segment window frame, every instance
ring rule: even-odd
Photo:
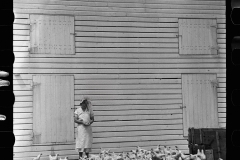
[[[49,57],[69,57],[67,56],[71,57],[76,55],[76,48],[75,27],[75,16],[73,15],[68,15],[52,14],[30,14],[29,19],[29,23],[30,27],[29,32],[30,30],[29,37],[29,50],[28,48],[29,53],[29,57],[40,57],[44,56]],[[35,53],[31,50],[33,50],[35,46],[32,43],[33,35],[32,31],[35,23],[33,23],[34,19],[32,21],[31,16],[53,16],[51,17],[55,16],[55,17],[59,16],[63,16],[68,17],[73,19],[73,22],[71,27],[73,28],[73,33],[70,33],[69,39],[70,37],[72,40],[72,53],[68,54],[63,54],[47,53]]]

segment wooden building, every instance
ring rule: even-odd
[[[79,105],[79,101],[85,96],[89,97],[92,101],[96,121],[93,125],[93,153],[98,153],[101,147],[117,152],[129,151],[137,146],[147,149],[153,148],[158,145],[177,146],[188,154],[187,127],[204,128],[216,128],[226,127],[226,33],[225,0],[219,0],[64,0],[14,0],[14,7],[15,19],[13,27],[13,40],[15,58],[14,69],[14,92],[16,99],[14,106],[14,132],[16,140],[14,148],[14,160],[30,160],[41,152],[45,160],[52,150],[62,157],[67,156],[71,159],[78,158],[74,142],[76,127],[73,121],[73,112]]]

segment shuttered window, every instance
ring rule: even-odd
[[[189,127],[200,128],[219,128],[218,121],[217,96],[217,81],[216,74],[182,74],[182,85],[183,107],[183,120],[184,132],[184,136],[188,136],[188,129]]]
[[[54,143],[69,142],[74,142],[74,122],[73,118],[74,104],[74,80],[73,76],[59,76],[37,75],[33,77],[33,85],[32,83],[33,89],[33,143],[36,144]]]
[[[200,55],[198,54],[205,55],[212,55],[217,54],[218,49],[217,42],[217,24],[216,19],[179,19],[179,54],[184,55]]]
[[[59,16],[39,15],[30,15],[30,53],[37,54],[75,54],[74,37],[74,17],[68,16]]]

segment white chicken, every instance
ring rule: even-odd
[[[159,144],[155,149],[153,149],[154,152],[159,153],[161,149]]]
[[[153,148],[151,151],[151,152],[153,159],[162,159],[166,157],[167,156],[163,153],[158,153],[154,152]]]
[[[186,160],[190,159],[190,155],[184,155],[180,150],[179,152],[181,156],[182,160]]]
[[[57,154],[54,156],[49,155],[49,160],[58,160],[58,154]]]
[[[203,150],[201,150],[200,156],[201,160],[205,160],[206,159],[206,155],[205,155]]]
[[[33,160],[40,160],[40,158],[42,154],[41,152],[37,157],[33,158]]]
[[[164,146],[163,153],[167,155],[170,155],[171,154],[169,150],[166,146]]]

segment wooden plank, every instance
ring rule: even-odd
[[[14,31],[13,29],[13,35],[20,35],[23,36],[21,35],[28,36],[30,35],[30,31],[28,30],[19,30],[15,29]]]
[[[82,70],[76,69],[60,69],[62,70],[56,69],[32,69],[28,68],[24,69],[20,69],[14,68],[13,71],[14,74],[20,73],[21,74],[28,73],[32,74],[43,73],[56,73],[61,74],[68,73],[66,74],[83,73],[119,73],[117,74],[124,73],[143,73],[141,74],[148,73],[163,73],[161,74],[168,73],[226,73],[226,69],[222,68],[224,69],[80,69]]]
[[[132,79],[130,78],[136,79],[134,78],[139,79],[139,78],[146,79],[156,78],[163,79],[177,79],[181,78],[181,74],[103,74],[105,73],[100,74],[96,73],[98,74],[75,74],[74,76],[76,80],[85,79],[108,79],[112,78],[127,79]]]
[[[222,97],[222,98],[226,97],[226,93],[218,93],[218,95],[217,93],[218,97]]]
[[[15,130],[13,131],[15,136],[20,135],[28,135],[32,134],[32,130]]]
[[[18,141],[28,141],[32,140],[31,136],[15,136],[15,140]]]
[[[25,108],[15,108],[13,109],[13,113],[32,113],[33,111],[33,109],[32,108],[28,108],[24,107]]]
[[[25,30],[29,30],[30,29],[30,25],[14,24],[13,25],[13,30],[20,30],[18,29]]]
[[[29,19],[29,14],[16,14],[15,12],[14,17],[15,15],[15,19]]]
[[[13,85],[29,85],[31,81],[32,80],[23,80],[17,79],[19,80],[13,80]]]
[[[127,32],[123,33],[119,32],[82,32],[78,31],[77,33],[76,31],[76,37],[115,37],[119,38],[123,37],[132,38],[143,38],[150,37],[154,38],[159,37],[166,38],[170,37],[171,38],[175,38],[177,34],[178,33],[134,33],[130,32],[132,33]]]
[[[29,48],[27,47],[13,47],[14,54],[16,52],[24,52],[29,51]]]
[[[18,147],[14,146],[14,151],[15,153],[24,152],[33,152],[48,151],[48,152],[50,151],[52,146],[50,145],[36,145],[32,146]],[[56,151],[63,150],[74,150],[74,146],[75,147],[73,143],[68,144],[68,143],[64,144],[61,144],[54,146],[54,150]]]
[[[144,94],[142,95],[147,94],[169,94],[171,93],[176,94],[181,93],[181,90],[179,89],[155,89],[157,90],[149,89],[140,90],[138,89],[133,89],[131,90],[83,90],[79,91],[79,90],[75,92],[75,94],[90,95],[112,95],[129,94]],[[130,102],[131,102],[131,100],[127,100]],[[156,101],[155,101],[156,103],[158,102]],[[119,102],[121,101],[120,99]],[[145,101],[144,103],[146,103]]]
[[[13,119],[13,125],[20,124],[32,124],[33,123],[33,119],[31,118],[27,118],[29,119]]]
[[[103,58],[102,57],[96,58],[86,58],[72,57],[68,57],[50,58],[52,57],[46,58],[41,57],[35,58],[34,57],[28,58],[24,58],[20,57],[15,59],[14,63],[30,63],[54,63],[72,63],[70,64],[78,63],[76,64],[83,63],[95,63],[97,64],[102,63],[104,64],[109,63],[128,64],[126,63],[135,64],[142,64],[142,63],[146,64],[150,63],[154,64],[171,63],[175,63],[173,64],[180,63],[225,63],[227,59],[223,58],[207,58],[201,59],[193,57],[189,58],[148,58],[150,59],[142,58],[119,58],[115,57]]]
[[[127,90],[132,89],[134,90],[139,89],[137,90],[150,89],[180,89],[181,87],[181,85],[179,84],[166,85],[164,84],[160,85],[162,84],[155,85],[157,84],[146,84],[142,85],[134,84],[116,85],[80,85],[76,84],[75,87],[76,90],[78,93],[75,94],[81,94],[77,91],[78,90],[125,90],[123,89]]]
[[[140,69],[145,68],[147,69],[150,68],[154,69],[159,68],[159,69],[166,68],[226,68],[226,63],[205,63],[204,65],[202,64],[191,63],[185,64],[175,64],[174,66],[171,64],[128,64],[129,65],[123,64],[86,64],[82,63],[78,64],[70,64],[52,63],[15,63],[12,65],[16,68],[59,68],[63,69],[67,68],[71,69],[72,68],[78,69],[77,68],[85,69],[85,68],[89,69],[92,68],[100,68],[98,69],[105,68],[103,69],[107,68],[111,69],[112,68],[124,69],[129,68],[135,69],[136,68]]]
[[[29,130],[33,128],[33,125],[31,124],[23,124],[19,125],[14,125],[13,128],[14,130],[21,129],[29,129]]]
[[[153,28],[152,26],[148,28],[139,28],[139,26],[136,26],[137,28],[130,26],[131,27],[119,26],[118,27],[112,26],[105,26],[102,24],[101,26],[97,25],[97,26],[90,25],[84,26],[77,26],[75,27],[77,32],[132,32],[145,33],[162,32],[177,32],[178,30],[178,28],[159,28]]]
[[[106,52],[104,53],[109,52],[107,53],[111,52],[115,52],[119,53],[117,52],[126,53],[141,53],[146,52],[157,53],[161,53],[165,52],[166,53],[168,52],[173,53],[177,53],[178,51],[178,49],[176,48],[76,48],[76,52],[81,53],[99,53]]]
[[[155,43],[166,42],[178,42],[177,38],[175,37],[169,37],[171,38],[165,37],[153,37],[149,38],[145,37],[138,38],[130,37],[120,37],[116,38],[112,37],[83,37],[85,38],[79,37],[75,37],[76,41],[78,42],[82,41],[81,42],[112,42],[124,43],[123,42],[127,43],[127,42],[131,43],[135,42],[136,43],[146,42],[150,43],[151,42]],[[108,28],[112,28],[114,27],[110,27]]]
[[[87,1],[75,2],[77,1],[70,3],[61,3],[62,5],[64,4],[69,5],[73,5],[78,6],[76,5],[87,6],[101,7],[106,6],[113,7],[130,8],[159,8],[157,9],[164,8],[170,8],[170,6],[173,8],[181,8],[202,9],[200,10],[209,9],[226,9],[222,6],[209,5],[203,4],[199,5],[195,4],[188,4],[192,2],[190,2],[186,5],[181,5],[182,3],[183,2],[171,4],[168,4],[173,2],[167,2],[169,3],[163,2],[158,2],[154,4],[148,2],[146,3],[142,3],[117,2],[96,2],[91,1],[85,2]],[[161,4],[156,4],[158,3],[163,3]]]
[[[182,114],[174,114],[170,115],[170,114],[168,115],[162,115],[161,117],[154,115],[143,115],[127,116],[109,116],[103,117],[99,116],[95,116],[97,122],[98,121],[115,121],[132,120],[141,120],[145,119],[152,120],[156,119],[160,120],[161,119],[167,119],[182,118]],[[103,128],[101,127],[97,128],[95,127],[94,131],[99,131],[101,130],[106,131],[108,130],[104,130],[107,128]],[[147,126],[142,129],[141,129],[138,127],[135,128],[135,129],[142,130],[147,130],[148,127],[154,127],[152,126]],[[126,128],[122,127],[124,128],[120,128],[124,130],[130,129],[128,130],[134,129],[134,128],[135,127],[131,128],[133,127],[128,128],[128,127]],[[180,129],[183,126],[179,126]],[[159,126],[160,128],[162,127],[160,126]],[[167,127],[169,126],[164,126]],[[112,127],[111,130],[113,129]]]
[[[15,19],[14,22],[14,24],[30,24],[30,23],[29,19]],[[15,12],[14,11],[14,13],[15,13]]]
[[[119,99],[123,100],[128,99],[179,99],[181,98],[181,94],[170,94],[166,95],[162,94],[163,95],[160,94],[156,95],[91,95],[91,99],[95,100],[99,99],[97,100],[108,100],[115,99],[113,100]],[[75,95],[75,99],[80,98],[78,97],[82,97],[81,93],[80,95]],[[86,94],[85,96],[87,96]]]
[[[136,105],[128,105],[112,106],[106,106],[94,105],[93,108],[94,111],[98,111],[111,110],[111,111],[116,110],[130,110],[128,111],[133,110],[149,110],[147,109],[156,110],[175,109],[179,109],[181,105],[182,104],[178,104],[162,105],[155,105],[157,104],[149,105],[143,105],[138,104]]]
[[[133,110],[119,111],[96,111],[93,113],[97,116],[118,116],[127,115],[125,116],[134,115],[162,115],[177,114],[181,114],[182,112],[183,111],[179,108],[180,109],[162,110],[135,110],[137,111]]]
[[[21,102],[28,101],[32,101],[33,99],[33,97],[31,96],[16,96],[15,98],[15,102]]]
[[[98,8],[96,7],[107,8],[105,7],[114,8],[116,7],[121,8],[133,8],[131,9],[138,8],[150,8],[148,9],[155,8],[159,8],[157,9],[164,8],[170,8],[171,5],[173,9],[177,8],[194,9],[205,10],[209,9],[222,10],[226,9],[221,5],[224,5],[216,2],[214,3],[210,3],[211,5],[204,3],[200,2],[192,4],[192,2],[185,3],[179,2],[181,3],[172,2],[170,1],[166,2],[148,3],[150,2],[145,3],[139,2],[99,2],[90,1],[86,2],[82,1],[82,2],[73,1],[69,2],[65,1],[66,2],[62,1],[58,2],[50,2],[51,5],[48,6],[54,6],[54,8],[59,9],[61,9],[61,6],[65,5],[66,6],[77,6],[94,7]],[[17,1],[15,2],[17,9],[19,6],[23,6],[23,4],[27,2],[22,3]],[[26,4],[28,5],[31,6],[37,6],[34,2],[30,2]],[[187,4],[188,5],[183,5],[183,4]],[[45,4],[47,3],[43,3],[41,4]]]
[[[182,134],[182,131],[180,130],[155,130],[153,131],[142,131],[124,132],[116,132],[98,133],[94,133],[93,136],[94,139],[100,139],[100,140],[104,138],[116,138],[120,137],[121,138],[125,138],[129,139],[134,137],[147,136],[168,136],[170,135],[179,136],[181,137],[178,139],[182,139],[182,136],[180,136]],[[31,135],[26,135],[22,136],[17,136],[15,137],[17,141],[31,140]],[[96,141],[94,141],[94,143],[99,143]],[[108,141],[105,140],[103,143]]]
[[[178,8],[156,8],[145,8],[147,7],[139,8],[128,8],[130,7],[123,8],[111,6],[107,7],[101,6],[96,7],[92,6],[91,7],[85,6],[76,6],[56,5],[49,5],[41,4],[43,5],[25,4],[21,4],[15,3],[15,7],[21,9],[26,9],[24,8],[33,9],[41,9],[52,10],[50,9],[65,10],[70,11],[74,10],[79,11],[95,11],[99,12],[104,11],[126,12],[137,12],[141,13],[148,12],[154,12],[159,13],[162,11],[165,13],[180,13],[185,14],[183,13],[193,14],[200,13],[219,14],[223,14],[223,11],[221,10],[210,10],[206,9],[202,10],[197,10],[193,8],[188,8],[186,7],[178,9]],[[170,5],[167,6],[170,7]]]
[[[32,90],[31,89],[30,85],[13,85],[13,90],[14,90],[18,91],[16,90],[23,91],[21,90],[26,91]]]
[[[218,108],[218,113],[226,113],[226,108]]]
[[[215,1],[211,2],[201,1],[194,1],[188,2],[182,1],[184,2],[179,3],[179,1],[173,0],[165,0],[161,1],[153,0],[149,0],[147,4],[170,4],[190,4],[201,5],[205,4],[212,5],[225,5],[225,2],[222,0]],[[74,1],[69,2],[53,1],[41,0],[42,3],[49,2],[48,4],[55,4],[76,5],[82,4],[82,3]],[[140,4],[143,2],[140,0],[124,0],[122,1],[118,0],[111,3],[135,3]],[[39,1],[23,0],[15,0],[16,3],[29,3],[27,4],[34,3],[39,3]],[[110,2],[107,0],[92,0],[90,1],[86,1],[89,2],[95,3],[98,2]]]
[[[15,102],[14,105],[14,107],[28,107],[32,106],[32,102]]]
[[[92,42],[88,43],[84,42],[76,42],[76,46],[80,48],[174,48],[178,47],[178,44],[176,43],[96,43]]]
[[[75,83],[78,84],[89,84],[87,85],[92,84],[123,84],[121,85],[128,84],[176,84],[181,83],[181,79],[112,79],[108,80],[110,79],[103,80],[97,79],[93,79],[95,80],[75,80]]]
[[[142,127],[148,125],[161,125],[165,124],[163,125],[172,124],[170,125],[177,124],[182,124],[182,120],[180,119],[172,119],[174,120],[169,119],[167,120],[152,120],[136,121],[120,121],[104,122],[95,122],[91,125],[94,127],[108,127],[125,126],[137,126]],[[130,135],[125,134],[125,136],[131,136],[131,133],[128,134]],[[119,135],[122,136],[124,135],[120,135],[120,133],[119,132]],[[114,138],[114,135],[110,135],[113,136]],[[101,135],[104,136],[104,135],[105,134]]]
[[[136,29],[141,27],[145,27],[146,29],[146,27],[157,28],[177,28],[178,26],[178,24],[176,23],[166,23],[168,22],[162,23],[151,23],[135,22],[113,22],[115,21],[111,22],[107,21],[106,22],[98,21],[76,21],[75,24],[77,26],[101,26],[108,27],[106,26],[117,27],[115,26],[120,27],[137,27]]]
[[[75,20],[78,21],[115,21],[132,22],[143,22],[147,23],[145,22],[152,23],[163,23],[168,22],[177,23],[178,21],[178,19],[176,18],[152,18],[148,17],[150,18],[134,17],[113,17],[109,16],[105,17],[101,16],[75,16]]]
[[[139,131],[123,132],[108,132],[100,133],[102,132],[97,133],[93,133],[93,137],[115,137],[136,136],[149,136],[156,135],[154,136],[159,135],[157,136],[164,135],[176,135],[174,134],[182,135],[182,130],[155,130],[153,131]]]
[[[20,40],[25,41],[31,40],[30,39],[30,37],[29,36],[17,35],[13,35],[13,40],[16,41]]]
[[[160,141],[168,139],[169,140],[180,140],[185,139],[181,136],[183,135],[163,135],[161,136],[149,136],[133,137],[128,137],[130,138],[124,137],[107,138],[95,138],[94,144],[95,143],[102,143],[117,142],[121,143],[128,142],[130,143],[136,141],[136,142],[143,141]]]
[[[29,47],[30,45],[31,44],[27,41],[13,41],[13,46],[25,46]]]
[[[146,52],[144,53],[139,52],[138,54],[127,54],[130,52],[120,53],[114,52],[104,53],[98,54],[100,53],[78,53],[75,55],[50,55],[44,54],[46,55],[38,54],[29,54],[26,52],[14,52],[16,56],[21,57],[29,57],[33,58],[43,57],[47,58],[48,57],[53,57],[57,58],[62,57],[70,57],[75,58],[79,57],[86,58],[91,58],[95,57],[102,58],[104,57],[109,58],[144,58],[149,59],[149,57],[154,58],[178,58],[182,59],[182,57],[177,53],[179,52],[173,52],[169,53],[163,52],[161,54],[157,53]],[[226,59],[226,49],[220,49],[219,55],[206,55],[203,57],[208,58],[222,58]],[[196,55],[192,56],[189,56],[189,58],[201,58],[204,56],[200,55]],[[18,54],[23,54],[21,55],[16,55]]]
[[[134,13],[116,12],[100,12],[82,11],[75,11],[57,10],[51,10],[33,9],[22,9],[14,8],[14,10],[16,13],[35,14],[47,14],[66,15],[70,15],[87,16],[85,15],[93,16],[91,15],[100,16],[118,16],[123,17],[127,15],[131,17],[137,16],[138,17],[153,17],[151,18],[161,17],[168,18],[166,17],[173,18],[179,17],[184,18],[220,18],[224,19],[226,16],[223,14],[178,14],[160,13]]]
[[[32,95],[32,91],[14,91],[14,95],[17,96],[21,96],[25,95],[28,96]]]

